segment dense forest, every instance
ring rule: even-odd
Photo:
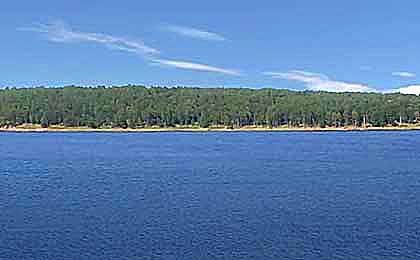
[[[297,127],[308,127],[376,126],[395,125],[403,123],[420,123],[420,97],[413,95],[369,93],[334,93],[305,91],[301,92],[274,89],[218,88],[191,88],[181,87],[173,88],[133,86],[117,87],[96,87],[88,88],[71,86],[60,88],[9,88],[0,90],[0,127],[11,127],[24,124],[40,124],[44,127],[51,125],[59,125],[75,127],[85,126],[95,128],[116,127],[129,128],[187,126],[222,126],[236,128],[247,126],[255,126],[278,127],[282,126]]]

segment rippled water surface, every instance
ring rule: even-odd
[[[156,133],[112,134],[98,133],[0,134],[0,259],[15,260],[107,259],[111,260],[188,259],[420,259],[420,132],[370,132],[366,133]]]

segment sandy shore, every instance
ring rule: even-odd
[[[205,128],[187,127],[183,128],[179,127],[167,128],[141,128],[137,129],[123,128],[99,128],[97,129],[85,127],[67,127],[55,126],[47,128],[43,128],[35,126],[24,126],[9,128],[0,128],[0,132],[52,132],[104,132],[119,133],[142,132],[325,132],[338,131],[342,132],[363,131],[407,131],[420,130],[420,125],[411,125],[413,126],[395,127],[380,127],[358,128],[343,127],[339,128],[332,127],[326,128],[306,128],[302,127],[298,128],[291,128],[285,127],[277,128],[255,127],[247,127],[231,129],[229,128]]]

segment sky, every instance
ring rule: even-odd
[[[396,92],[420,94],[420,43],[420,1],[403,1],[355,0],[349,1],[325,0],[239,1],[197,0],[160,1],[56,0],[31,1],[17,0],[5,0],[0,5],[0,87],[22,87],[79,85],[86,86],[139,84],[149,86],[247,87],[254,88],[286,88],[294,90],[309,90],[375,92]]]

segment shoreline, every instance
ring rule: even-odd
[[[371,127],[365,128],[359,127],[355,128],[349,127],[338,127],[320,128],[298,127],[294,128],[282,127],[277,128],[259,127],[248,127],[229,129],[231,128],[201,128],[187,127],[183,128],[179,127],[165,128],[139,128],[135,129],[129,128],[98,128],[98,129],[86,127],[51,127],[47,128],[37,127],[24,127],[0,128],[0,133],[61,133],[70,133],[68,132],[81,133],[85,132],[88,133],[147,133],[172,132],[197,132],[201,133],[206,132],[352,132],[375,131],[420,131],[420,126],[393,127],[389,126],[387,127]]]

